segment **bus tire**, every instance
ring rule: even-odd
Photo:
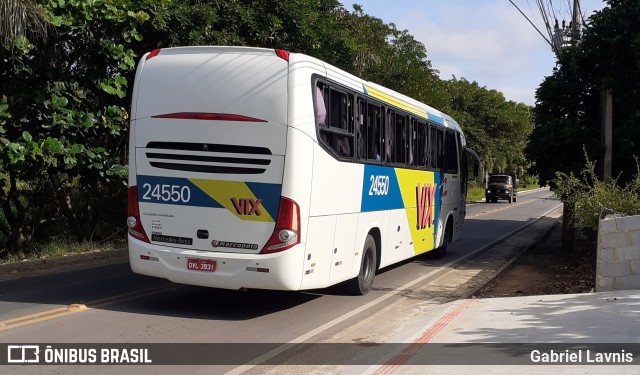
[[[368,293],[372,286],[374,277],[376,272],[376,266],[377,262],[376,255],[376,243],[373,236],[369,234],[366,239],[364,244],[359,273],[358,276],[348,281],[346,285],[348,292],[358,295],[364,295]]]
[[[446,254],[448,244],[452,242],[453,228],[451,219],[449,219],[445,228],[444,238],[442,246],[439,247],[431,251],[432,257],[435,259],[443,259]]]

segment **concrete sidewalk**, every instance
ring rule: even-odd
[[[522,374],[546,374],[550,372],[566,374],[640,374],[640,290],[596,293],[459,300],[450,303],[443,311],[406,340],[407,348],[394,355],[382,366],[373,366],[363,372],[376,374],[479,373],[511,374],[515,371]],[[589,355],[584,349],[579,360],[552,365],[544,363],[534,363],[531,351],[535,350],[544,353],[550,350],[558,352],[573,351],[582,347],[592,349]],[[609,349],[627,362],[632,357],[631,364],[596,365],[588,362],[599,349]],[[442,351],[442,356],[431,354],[430,359],[421,359],[421,353],[433,349]],[[580,345],[579,344],[608,344],[613,345]],[[507,364],[518,364],[517,368]],[[474,365],[456,365],[467,363]]]

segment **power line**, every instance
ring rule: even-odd
[[[575,43],[580,39],[580,16],[584,26],[584,17],[580,11],[579,0],[573,0],[573,8],[571,5],[571,0],[561,0],[558,8],[558,2],[554,5],[553,0],[536,0],[536,4],[542,20],[547,32],[548,38],[543,33],[519,7],[514,1],[510,0],[509,1],[543,38],[549,45],[559,61],[561,62],[562,54],[562,50]],[[568,6],[568,12],[571,18],[570,24],[566,27],[565,20],[563,16],[565,1]],[[562,28],[558,23],[558,15],[562,20]],[[528,0],[526,1],[531,12],[531,5]],[[554,21],[552,28],[552,16]]]
[[[508,0],[520,13],[534,28],[542,37],[553,50],[553,46],[551,42],[538,28],[529,18],[512,0]]]

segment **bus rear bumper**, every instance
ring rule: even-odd
[[[301,244],[282,252],[270,254],[248,254],[213,252],[163,247],[143,242],[129,236],[128,241],[130,267],[135,273],[167,279],[176,283],[235,290],[243,288],[281,290],[300,290],[302,281],[305,246]],[[215,261],[215,271],[203,271],[191,270],[187,268],[188,258]]]

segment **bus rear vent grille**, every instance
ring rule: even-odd
[[[154,149],[158,152],[147,152],[146,155],[149,160],[150,165],[157,168],[175,170],[205,173],[226,174],[263,174],[272,160],[259,157],[272,156],[271,152],[268,148],[251,146],[176,142],[149,142],[146,149]],[[176,151],[187,151],[191,154],[161,152],[165,150]]]

